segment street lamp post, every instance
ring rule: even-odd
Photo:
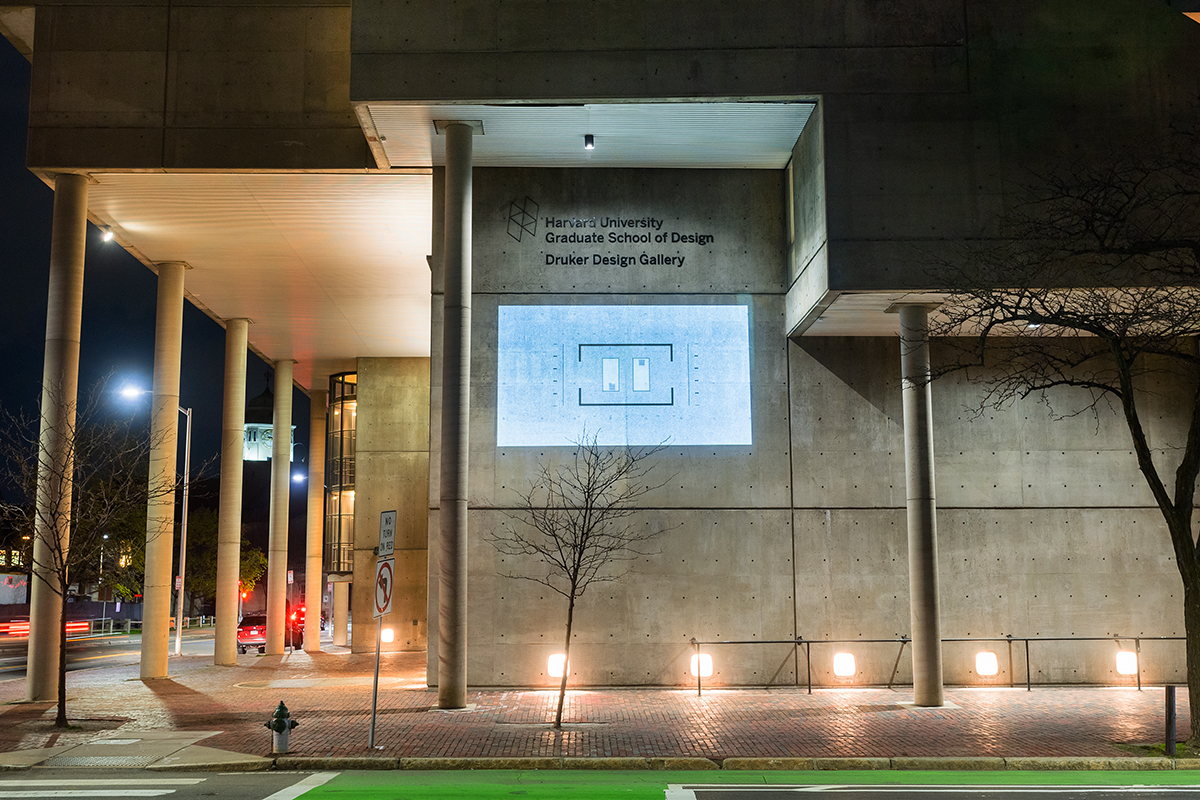
[[[192,408],[181,407],[177,410],[186,417],[185,439],[184,476],[182,495],[182,518],[180,528],[179,573],[177,577],[177,601],[175,655],[181,655],[181,644],[184,608],[184,586],[188,506],[190,478],[190,456],[192,421]],[[149,390],[128,386],[121,389],[121,394],[127,398],[134,398],[153,393]]]

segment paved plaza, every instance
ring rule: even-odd
[[[707,690],[698,698],[695,688],[589,689],[569,692],[563,730],[552,730],[557,691],[498,689],[470,691],[466,711],[438,711],[436,692],[425,687],[424,653],[385,654],[382,659],[375,751],[367,749],[373,657],[332,648],[326,653],[239,657],[237,667],[214,667],[209,656],[172,657],[169,679],[140,681],[136,665],[85,670],[68,674],[70,730],[62,733],[52,728],[53,706],[23,703],[23,679],[0,684],[0,751],[59,747],[145,731],[220,731],[203,739],[204,746],[249,755],[270,755],[272,734],[263,726],[282,699],[300,725],[291,734],[291,753],[300,756],[372,756],[391,758],[639,757],[645,758],[698,757],[719,761],[740,757],[1035,757],[1058,756],[1119,758],[1139,755],[1127,746],[1164,740],[1164,691],[1162,687],[1012,688],[948,688],[946,708],[911,709],[911,688],[819,689],[808,695],[804,687]],[[1179,691],[1179,736],[1186,737],[1188,714],[1186,692]]]

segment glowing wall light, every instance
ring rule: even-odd
[[[995,652],[983,651],[976,654],[976,671],[979,676],[994,676],[998,674],[998,660]]]
[[[691,656],[690,669],[691,675],[697,677],[710,677],[713,673],[713,662],[711,654],[694,654]]]
[[[390,643],[394,641],[395,636],[393,628],[383,628],[380,633],[381,641],[385,643]]]
[[[552,654],[548,660],[548,673],[551,677],[562,678],[565,670],[569,669],[569,665],[564,654]]]
[[[1135,675],[1138,671],[1138,660],[1137,653],[1133,651],[1126,651],[1122,650],[1117,652],[1116,659],[1116,666],[1118,674],[1125,675]]]
[[[856,673],[856,664],[853,654],[844,652],[835,654],[833,663],[835,676],[842,677],[853,677]]]

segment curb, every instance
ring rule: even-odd
[[[236,769],[248,771],[277,770],[392,770],[415,771],[478,770],[520,770],[699,771],[716,770],[739,771],[889,770],[968,771],[1120,771],[1200,770],[1200,759],[1174,759],[1162,757],[999,757],[777,758],[731,757],[718,762],[711,759],[694,757],[644,758],[627,757],[421,758],[276,756],[257,763],[238,762],[235,767],[231,762],[150,767],[165,771]]]

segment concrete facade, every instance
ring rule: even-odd
[[[591,171],[478,169],[476,173],[476,266],[471,437],[470,675],[473,685],[548,684],[546,658],[559,650],[566,601],[538,585],[499,577],[509,566],[483,538],[500,524],[538,462],[561,459],[566,447],[496,447],[496,318],[499,305],[747,304],[751,310],[753,447],[670,448],[658,457],[660,473],[677,479],[651,496],[642,520],[671,530],[657,542],[662,552],[621,580],[586,595],[577,611],[573,669],[578,684],[688,684],[689,640],[890,639],[910,634],[899,340],[879,337],[786,339],[780,332],[785,310],[785,175],[766,171]],[[1124,422],[1116,415],[1059,420],[1035,400],[983,418],[971,415],[978,389],[946,379],[933,385],[943,637],[1182,636],[1181,589],[1166,533],[1128,449]],[[508,203],[527,196],[538,200],[541,217],[663,216],[665,229],[711,232],[713,245],[684,249],[684,267],[545,267],[545,253],[588,248],[513,240],[506,231]],[[716,647],[714,685],[787,684],[806,681],[805,657],[788,644]],[[1115,642],[1110,642],[1033,642],[1030,657],[1034,682],[1115,681]],[[855,652],[861,670],[855,682],[885,683],[892,677],[898,644],[814,645],[813,681],[837,685],[830,662],[835,649]],[[973,683],[977,649],[996,651],[1002,672],[990,682],[1009,682],[1008,646],[947,643],[943,659],[947,683]],[[1144,643],[1143,680],[1182,679],[1182,645],[1176,641]],[[1180,432],[1164,406],[1153,436],[1161,444]],[[911,660],[900,658],[895,680],[911,683]],[[1015,646],[1015,680],[1024,681],[1024,650]],[[604,253],[636,252],[640,245],[602,246]]]
[[[428,633],[426,598],[429,456],[429,359],[366,359],[358,360],[356,497],[355,508],[355,566],[352,593],[353,632],[351,644],[355,653],[374,650],[373,600],[375,567],[381,511],[396,510],[395,567],[396,584],[392,614],[384,618],[384,624],[396,629],[396,641],[382,646],[388,650],[424,650]]]
[[[468,483],[468,682],[473,685],[542,685],[563,621],[565,602],[535,585],[501,578],[502,558],[485,542],[538,462],[563,457],[564,448],[497,446],[497,323],[500,306],[744,306],[750,323],[752,445],[668,447],[656,460],[671,482],[653,495],[642,519],[665,530],[658,555],[582,597],[572,666],[575,684],[686,685],[691,640],[888,640],[910,632],[898,319],[883,310],[907,292],[929,289],[928,258],[965,239],[996,237],[1020,175],[1065,151],[1087,155],[1158,132],[1200,95],[1200,26],[1155,0],[1035,3],[819,1],[679,4],[658,0],[596,4],[463,0],[415,3],[267,0],[258,4],[35,3],[29,162],[36,171],[386,173],[370,110],[390,104],[547,104],[746,101],[814,104],[787,166],[775,170],[475,168]],[[1124,423],[1109,411],[1060,421],[1034,400],[979,417],[975,388],[948,378],[932,391],[943,637],[1182,636],[1181,589],[1166,532],[1130,453]],[[373,646],[370,595],[379,512],[397,508],[397,649],[429,648],[429,681],[437,684],[438,438],[441,399],[443,168],[433,164],[432,321],[430,359],[341,352],[359,374],[354,612],[356,652]],[[548,264],[545,256],[593,251],[545,241],[547,218],[654,217],[666,231],[712,236],[705,244],[671,244],[679,265],[642,264],[640,243],[605,246],[633,264]],[[802,684],[808,665],[791,644],[716,647],[714,685]],[[1035,682],[1119,681],[1109,642],[1034,642],[1030,661]],[[855,644],[860,682],[912,681],[911,662],[892,642]],[[1183,678],[1182,644],[1146,641],[1141,665],[1146,682]],[[1147,394],[1152,439],[1166,458],[1177,430],[1168,383]],[[974,683],[974,644],[946,643],[942,665],[948,683]],[[535,199],[539,226],[526,240],[512,236],[511,207]],[[1023,656],[999,642],[1000,682],[1024,679]],[[832,685],[832,643],[811,649],[813,681]],[[320,338],[324,317],[288,341]],[[298,352],[270,352],[270,360],[303,358]]]

